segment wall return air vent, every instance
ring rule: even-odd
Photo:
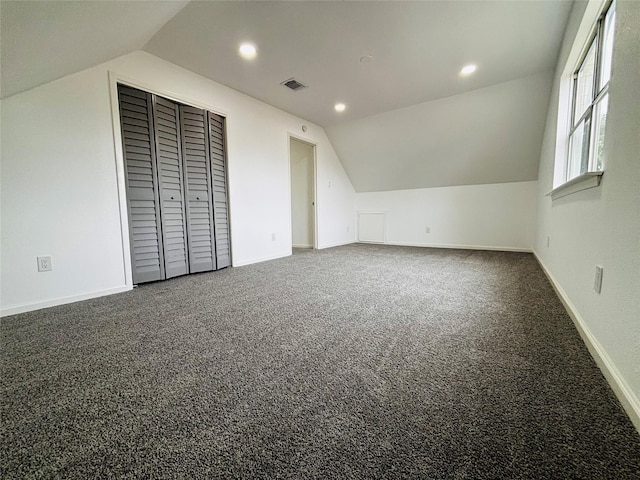
[[[284,86],[294,91],[297,91],[307,87],[308,86],[299,81],[294,78],[291,78],[287,80],[280,83]]]

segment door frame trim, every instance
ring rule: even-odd
[[[291,178],[291,139],[305,144],[313,148],[313,193],[312,197],[313,205],[313,242],[312,249],[318,249],[318,215],[317,186],[317,143],[309,139],[293,133],[291,132],[287,132],[288,175],[289,193],[289,243],[291,246],[291,254],[293,247],[293,234],[292,230],[293,224],[291,199],[292,201]]]

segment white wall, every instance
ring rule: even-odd
[[[314,215],[313,211],[314,185],[314,148],[310,145],[292,138],[290,144],[291,191],[292,245],[302,247],[314,247]]]
[[[556,284],[596,358],[636,425],[640,429],[640,291],[640,81],[640,2],[618,1],[617,6],[617,20],[614,44],[613,73],[610,84],[610,99],[604,148],[605,172],[599,187],[581,191],[553,201],[544,194],[552,189],[554,169],[559,94],[563,70],[576,34],[588,34],[592,21],[585,21],[586,31],[579,27],[587,6],[583,3],[576,3],[569,22],[558,64],[552,93],[539,170],[538,213],[535,252]],[[596,264],[604,267],[602,292],[598,295],[593,288]]]
[[[535,225],[537,181],[431,188],[361,193],[356,193],[356,211],[386,211],[386,243],[399,245],[440,246],[459,248],[480,248],[506,250],[532,250]],[[425,233],[428,226],[431,233]]]
[[[131,288],[126,271],[128,243],[122,241],[118,186],[122,187],[122,165],[116,154],[121,148],[114,142],[109,71],[134,83],[170,97],[210,108],[227,116],[230,210],[233,264],[237,266],[291,254],[290,200],[288,138],[290,132],[317,145],[317,170],[318,248],[355,241],[354,190],[322,128],[143,52],[136,52],[101,65],[2,100],[1,149],[1,256],[2,262],[0,307],[3,315]],[[53,272],[37,273],[36,260],[37,255],[52,255]],[[301,131],[302,123],[308,126],[306,134]]]

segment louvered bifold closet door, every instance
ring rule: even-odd
[[[188,273],[187,237],[183,187],[181,148],[178,114],[178,105],[172,101],[156,96],[155,101],[154,117],[156,130],[156,150],[160,196],[162,227],[166,278],[170,278]]]
[[[215,270],[216,266],[214,240],[213,210],[211,178],[208,147],[206,115],[206,111],[181,104],[180,109],[181,133],[182,137],[187,219],[189,242],[189,266],[192,273]]]
[[[159,193],[156,180],[157,176],[156,167],[151,95],[136,89],[120,85],[118,89],[125,170],[125,177],[127,188],[127,203],[129,218],[133,282],[138,283],[159,280],[165,278],[159,202]]]
[[[210,112],[208,113],[209,125],[209,139],[213,196],[215,238],[217,269],[223,268],[229,266],[231,262],[227,186],[227,168],[225,144],[225,118]]]

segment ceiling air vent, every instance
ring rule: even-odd
[[[304,84],[293,78],[291,78],[281,83],[281,86],[282,85],[289,88],[294,91],[296,91],[307,87],[308,86]]]

